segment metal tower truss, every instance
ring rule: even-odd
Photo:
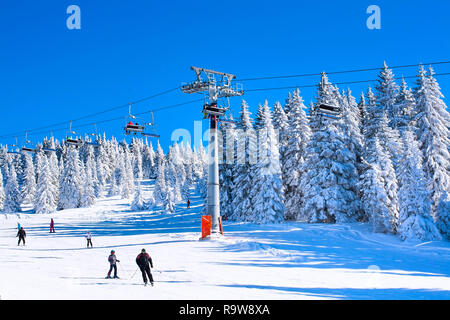
[[[217,132],[219,118],[224,118],[226,113],[230,108],[229,98],[233,96],[242,96],[244,92],[241,85],[232,84],[232,80],[236,78],[235,75],[197,67],[190,67],[196,74],[196,80],[189,84],[182,85],[181,90],[185,93],[200,93],[205,95],[205,103],[202,110],[205,117],[210,119],[210,133],[208,149],[209,162],[208,169],[207,204],[207,214],[211,216],[212,223],[211,230],[211,236],[216,237],[220,237],[221,232],[220,227],[219,173],[218,165],[219,163],[218,151],[219,153]]]

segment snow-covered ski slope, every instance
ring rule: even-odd
[[[450,242],[406,243],[394,236],[370,233],[370,226],[363,224],[339,225],[288,223],[276,225],[260,225],[224,222],[225,237],[221,240],[199,242],[201,200],[193,195],[191,209],[179,204],[175,214],[167,214],[161,211],[151,212],[131,212],[128,201],[117,197],[100,199],[94,207],[60,211],[51,215],[35,215],[30,212],[0,217],[0,299],[239,299],[450,299]],[[145,247],[153,258],[155,286],[144,287],[141,275],[135,263],[135,257]],[[118,270],[119,280],[105,279],[109,266],[107,258],[113,248],[119,261]],[[17,247],[17,221],[27,230],[26,247]],[[89,230],[92,234],[94,247],[87,249],[84,235]],[[49,234],[50,217],[55,219],[56,233]],[[146,192],[152,187],[145,184]]]

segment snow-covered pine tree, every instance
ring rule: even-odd
[[[5,195],[4,184],[3,180],[4,181],[3,177],[2,170],[0,170],[0,211],[3,211],[4,207]]]
[[[391,159],[379,142],[377,135],[366,142],[365,151],[365,169],[362,175],[359,186],[362,194],[362,202],[366,217],[372,225],[374,232],[387,233],[396,233],[398,222],[398,186],[394,168]]]
[[[385,61],[382,68],[378,76],[378,84],[376,87],[377,94],[376,95],[378,104],[381,110],[383,110],[387,114],[391,128],[395,128],[392,121],[395,121],[397,111],[396,108],[396,104],[399,88],[395,80],[392,70],[388,68],[388,67]]]
[[[20,178],[20,190],[21,194],[22,204],[30,204],[34,202],[34,200],[36,189],[36,178],[34,165],[32,156],[28,153],[24,153],[21,159],[23,164],[22,165],[23,171],[22,169],[22,174]]]
[[[36,154],[36,157],[41,157],[39,162],[41,166],[39,169],[40,174],[38,179],[37,184],[34,202],[34,208],[36,214],[46,214],[51,213],[56,211],[57,207],[57,200],[55,196],[57,195],[57,190],[53,180],[53,174],[52,176],[50,161],[43,153],[40,152]]]
[[[131,210],[136,211],[142,211],[147,209],[146,203],[145,203],[142,191],[141,182],[139,181],[137,181],[137,186],[135,189],[134,197],[132,202],[131,205]]]
[[[253,210],[252,203],[250,196],[253,185],[251,178],[251,173],[257,160],[255,157],[256,153],[256,144],[257,138],[251,122],[249,108],[246,101],[242,99],[240,117],[236,130],[237,147],[236,152],[236,163],[233,169],[233,174],[234,184],[232,194],[232,206],[234,210],[233,214],[228,218],[235,221],[245,221],[247,215],[251,215]]]
[[[219,169],[220,179],[219,183],[220,187],[220,212],[222,216],[230,216],[233,212],[232,201],[233,193],[232,195],[233,187],[233,167],[235,164],[235,156],[236,150],[235,146],[236,142],[235,131],[235,124],[225,122],[221,124],[220,129],[222,140],[222,151],[219,145],[219,155],[222,154],[222,161],[219,165]],[[227,120],[233,121],[232,117]]]
[[[398,233],[402,239],[427,241],[434,240],[440,240],[441,237],[430,215],[431,207],[429,193],[427,190],[421,163],[421,157],[416,157],[419,153],[418,145],[412,132],[408,130],[403,130],[403,146],[404,150],[400,162],[400,166],[398,179],[402,182],[398,193],[399,201],[399,206]]]
[[[401,135],[404,130],[409,130],[409,127],[414,126],[414,124],[412,120],[413,116],[413,111],[416,110],[416,105],[414,96],[412,92],[408,87],[403,77],[402,79],[401,86],[392,111],[393,113],[393,117],[390,122],[392,127],[397,129]]]
[[[132,163],[133,169],[134,178],[138,180],[142,180],[143,178],[143,158],[142,154],[143,144],[142,140],[134,138],[133,138],[130,146],[132,158],[133,159]]]
[[[142,154],[142,158],[143,174],[144,179],[148,179],[152,178],[156,176],[155,167],[155,152],[154,152],[152,144],[150,142],[150,145],[146,143],[143,148]]]
[[[346,147],[347,140],[342,129],[342,120],[325,117],[318,113],[317,109],[320,104],[339,106],[338,91],[329,83],[327,75],[323,72],[318,88],[315,106],[312,110],[312,116],[310,122],[312,130],[312,134],[306,150],[307,156],[304,166],[304,174],[300,183],[300,188],[303,192],[304,200],[297,220],[315,223],[319,222],[332,223],[352,222],[358,218],[360,204],[356,192],[357,179],[356,160],[355,154]]]
[[[157,176],[154,188],[154,192],[153,192],[156,204],[157,205],[164,205],[165,202],[168,196],[168,192],[166,179],[165,174],[166,168],[166,163],[165,159],[159,160]]]
[[[423,167],[427,181],[427,187],[430,192],[432,211],[432,216],[436,222],[446,217],[438,217],[436,210],[443,193],[450,193],[450,155],[449,151],[450,139],[450,116],[447,107],[442,99],[443,97],[438,84],[433,75],[433,71],[430,67],[430,73],[427,75],[422,65],[419,72],[415,94],[417,105],[417,113],[414,118],[417,124],[417,138],[423,157]]]
[[[60,178],[59,189],[58,210],[68,209],[73,208],[78,208],[80,204],[82,188],[82,183],[81,162],[79,158],[79,154],[77,148],[69,148],[67,151],[67,158],[64,162],[64,168],[61,174]]]
[[[92,154],[88,154],[86,160],[85,171],[82,189],[82,192],[80,202],[80,207],[92,207],[95,203],[95,187],[94,189],[95,181],[95,176],[93,156]]]
[[[298,89],[292,95],[290,101],[290,114],[287,132],[288,140],[285,147],[282,159],[282,168],[284,185],[285,203],[285,218],[289,220],[297,219],[303,200],[303,193],[300,185],[303,174],[303,165],[305,161],[307,145],[311,136],[311,132],[305,110],[306,108]]]
[[[253,209],[251,213],[245,215],[245,219],[254,223],[278,223],[284,220],[284,211],[282,186],[281,171],[278,146],[278,138],[273,127],[271,113],[268,105],[266,102],[261,110],[260,121],[260,129],[258,133],[260,142],[259,147],[259,160],[254,166],[253,185],[250,196],[253,202],[252,205]]]
[[[4,212],[8,213],[21,212],[21,196],[17,179],[16,171],[14,165],[11,164],[9,167],[7,180],[5,188]]]
[[[447,192],[443,192],[438,205],[437,208],[437,215],[436,213],[437,218],[436,225],[444,237],[448,240],[450,240],[450,198]]]

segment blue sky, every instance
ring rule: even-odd
[[[117,106],[178,86],[183,82],[193,80],[194,74],[190,69],[191,65],[215,69],[236,74],[241,79],[260,76],[311,73],[377,67],[385,61],[391,66],[450,60],[449,22],[450,2],[439,0],[417,1],[283,1],[234,1],[112,1],[61,0],[57,1],[1,1],[0,8],[0,105],[2,117],[1,136],[47,126],[56,123],[63,123],[37,135],[30,131],[30,139],[37,141],[50,134],[51,129],[56,138],[63,138],[69,125],[69,120]],[[167,150],[173,130],[184,127],[193,133],[194,122],[202,119],[201,104],[196,103],[155,113],[163,147]],[[199,98],[178,91],[135,105],[132,112],[138,113]],[[280,80],[255,81],[243,82],[245,89],[316,84],[318,76]],[[253,110],[267,98],[270,104],[286,99],[289,90],[247,92],[244,97]],[[76,129],[77,125],[125,116],[129,111],[125,107],[113,112],[75,122],[72,126],[80,133],[94,131],[93,126]],[[81,8],[81,30],[70,30],[66,27],[67,7],[73,3]],[[381,8],[381,30],[368,30],[366,8],[373,3]],[[332,82],[375,79],[377,71],[329,76]],[[98,125],[98,131],[123,139],[122,131],[124,120],[119,120]],[[450,90],[450,75],[437,78],[445,96]],[[396,76],[416,74],[416,68],[394,69]],[[314,97],[314,89],[301,89],[306,104]],[[367,88],[367,84],[349,85],[355,96]],[[450,72],[450,64],[435,67],[437,73]],[[240,98],[233,98],[232,105],[236,114],[239,110]],[[0,143],[13,143],[15,138],[0,138]],[[22,132],[18,136],[19,142],[25,136]],[[208,127],[204,120],[203,129]]]

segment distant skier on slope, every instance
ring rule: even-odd
[[[87,246],[88,248],[90,243],[92,249],[92,247],[93,247],[91,239],[92,239],[91,233],[90,232],[87,232],[86,236],[85,234],[85,237],[87,241]]]
[[[110,268],[109,270],[106,278],[110,279],[112,270],[114,269],[114,274],[113,278],[117,279],[119,278],[117,275],[117,267],[116,263],[121,261],[117,259],[115,255],[115,251],[111,249],[111,253],[109,257],[108,256],[108,260],[110,264]]]
[[[187,208],[190,208],[190,201],[188,198],[187,203]]]
[[[50,233],[55,233],[54,224],[53,218],[51,218],[50,227]]]
[[[23,227],[22,226],[18,232],[16,237],[19,237],[18,246],[19,246],[21,241],[22,241],[24,246],[25,246],[25,243],[26,233]]]
[[[144,279],[144,284],[147,285],[147,279],[146,274],[152,286],[154,281],[150,270],[150,265],[153,269],[153,265],[152,260],[148,253],[147,254],[145,249],[142,249],[140,254],[136,257],[136,262],[140,269],[142,273],[143,281]]]

